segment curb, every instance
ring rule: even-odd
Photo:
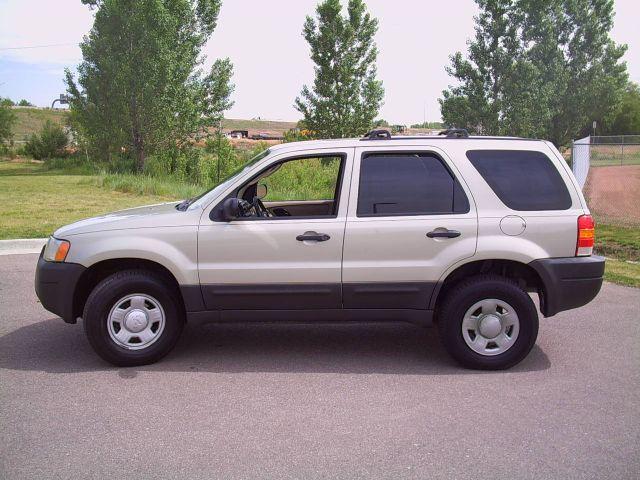
[[[22,239],[0,240],[0,255],[36,254],[40,252],[42,248],[46,243],[48,239],[46,238],[41,238],[37,239]]]

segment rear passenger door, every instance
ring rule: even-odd
[[[346,226],[343,256],[343,303],[345,308],[401,308],[426,309],[436,283],[449,267],[475,253],[477,236],[477,216],[474,203],[469,191],[454,165],[440,149],[420,147],[363,147],[357,149]]]

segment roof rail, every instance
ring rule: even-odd
[[[442,136],[443,135],[447,137],[445,138],[469,138],[469,134],[467,130],[466,129],[454,128],[450,128],[442,131],[437,134]]]
[[[384,140],[392,138],[391,134],[388,130],[384,129],[374,129],[365,134],[365,136],[360,140]]]

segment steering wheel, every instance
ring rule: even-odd
[[[270,217],[272,216],[268,209],[265,206],[259,197],[254,197],[252,201],[252,206],[255,212],[258,217]]]

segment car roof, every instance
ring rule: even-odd
[[[331,148],[376,147],[392,146],[396,147],[405,145],[410,146],[429,146],[438,145],[451,142],[455,144],[466,144],[470,143],[475,144],[479,142],[491,140],[493,145],[504,142],[504,143],[521,142],[527,143],[534,142],[545,142],[544,140],[513,137],[483,136],[470,136],[466,138],[453,138],[444,136],[432,135],[423,135],[421,136],[392,136],[391,138],[377,139],[362,138],[332,139],[314,140],[295,142],[277,144],[270,147],[271,152],[294,150],[299,150]]]

